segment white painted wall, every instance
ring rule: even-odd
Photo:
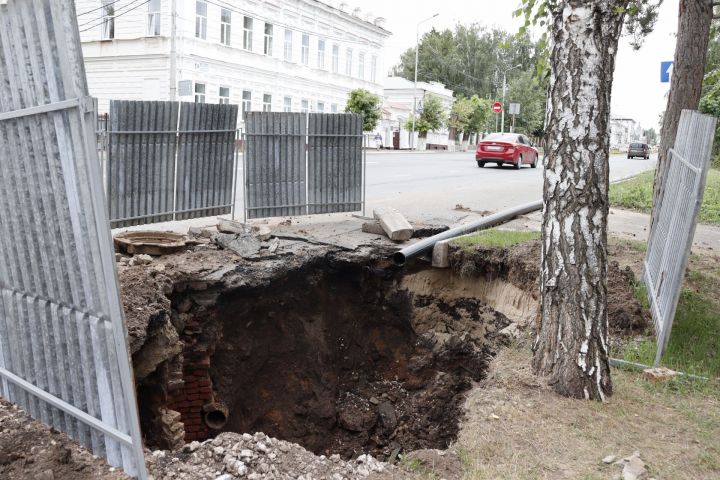
[[[390,33],[374,24],[314,0],[248,0],[207,2],[207,39],[195,38],[195,0],[175,0],[177,5],[176,40],[177,63],[176,79],[205,84],[207,103],[219,102],[219,87],[230,87],[230,102],[240,104],[243,90],[252,91],[252,110],[262,110],[263,94],[272,95],[272,111],[283,111],[285,96],[292,97],[292,111],[300,111],[302,99],[308,100],[312,110],[316,111],[319,103],[324,104],[324,112],[330,112],[333,106],[339,111],[343,111],[348,92],[355,88],[364,88],[382,96],[385,69],[383,63],[383,43]],[[161,31],[159,37],[147,36],[148,4],[135,9],[143,0],[120,0],[116,2],[115,39],[101,40],[101,0],[76,0],[90,93],[99,98],[99,111],[106,111],[110,99],[171,100],[170,52],[171,48],[171,0],[161,0]],[[231,9],[231,25],[230,46],[221,45],[220,4]],[[243,16],[253,17],[252,51],[243,50]],[[264,28],[266,22],[273,25],[273,55],[264,55]],[[285,29],[293,31],[292,62],[284,61]],[[307,65],[301,63],[302,33],[309,35],[310,45]],[[332,45],[339,47],[338,73],[332,73]],[[324,66],[318,64],[318,43],[323,38],[325,42]],[[352,50],[352,70],[349,76],[345,73],[348,48]],[[360,76],[359,53],[365,56],[364,73]],[[370,75],[373,57],[376,62],[374,82]],[[183,101],[195,101],[193,96],[177,98]]]

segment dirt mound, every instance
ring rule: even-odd
[[[539,240],[521,243],[509,248],[479,246],[470,251],[454,247],[450,255],[451,268],[460,275],[466,277],[481,276],[487,278],[501,278],[538,298],[539,292],[540,260],[541,245]],[[624,334],[642,333],[648,328],[650,320],[649,312],[643,308],[635,295],[635,288],[637,281],[633,272],[630,268],[621,269],[617,262],[610,262],[608,269],[608,318],[611,333]]]

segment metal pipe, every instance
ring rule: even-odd
[[[465,225],[459,226],[420,241],[397,252],[393,256],[393,260],[396,265],[402,266],[406,263],[407,259],[417,256],[431,249],[439,241],[450,239],[458,236],[498,225],[506,222],[518,216],[542,209],[543,201],[539,200],[533,202],[510,208],[482,218],[478,220]]]
[[[643,370],[647,369],[654,368],[653,366],[622,360],[621,359],[609,358],[609,362],[611,366],[618,368],[622,368],[634,370]],[[686,373],[677,371],[676,373],[680,376],[683,376],[691,380],[700,381],[708,381],[709,378]]]

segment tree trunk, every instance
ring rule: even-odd
[[[537,374],[548,376],[549,383],[557,393],[570,397],[603,400],[612,393],[607,347],[607,227],[609,168],[608,162],[610,98],[617,47],[624,20],[626,0],[564,0],[553,13],[550,96],[546,121],[548,149],[545,165],[543,190],[544,200],[542,235],[541,298],[541,325],[534,347],[533,366]]]
[[[677,40],[671,80],[671,86],[666,109],[663,119],[656,177],[654,185],[652,219],[650,224],[654,224],[659,212],[660,200],[664,191],[666,175],[670,164],[668,150],[674,146],[680,115],[683,109],[698,110],[704,76],[705,62],[713,13],[712,0],[680,0]]]

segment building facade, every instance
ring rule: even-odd
[[[98,98],[99,112],[107,112],[110,99],[147,100],[169,100],[239,104],[241,111],[339,112],[344,110],[348,92],[356,88],[363,88],[382,96],[384,76],[383,43],[390,33],[382,27],[384,19],[372,17],[357,10],[349,12],[343,3],[337,7],[313,0],[76,0],[76,7],[90,94]]]
[[[610,124],[610,144],[612,149],[626,149],[628,145],[633,142],[644,142],[643,130],[640,124],[631,118],[617,116],[611,115]]]
[[[448,117],[454,102],[454,92],[438,82],[417,82],[417,89],[413,82],[401,77],[388,77],[385,82],[383,108],[383,117],[379,127],[379,132],[383,139],[383,145],[389,147],[392,143],[391,137],[396,136],[395,144],[401,149],[412,148],[413,140],[409,131],[404,128],[408,119],[412,118],[413,104],[416,98],[418,115],[422,108],[423,101],[428,94],[439,98]],[[423,139],[415,137],[416,149],[424,150],[428,145],[449,148],[451,147],[448,137],[448,130],[446,126],[439,130],[428,132],[427,137]]]

